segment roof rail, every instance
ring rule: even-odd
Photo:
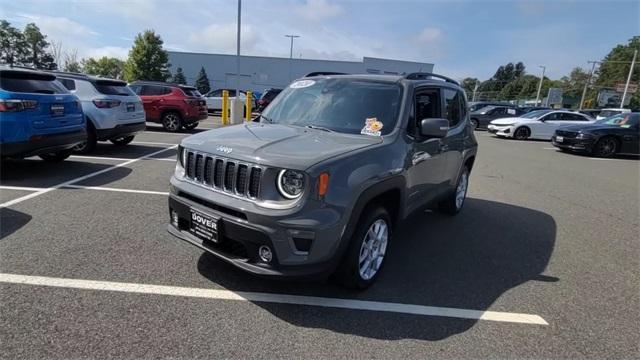
[[[135,80],[130,82],[131,84],[136,83],[145,84],[156,85],[167,86],[171,86],[189,88],[197,88],[194,86],[185,84],[181,84],[170,82],[155,81],[149,80]]]
[[[436,78],[444,80],[446,82],[452,83],[457,85],[461,85],[456,81],[448,77],[441,75],[432,73],[416,72],[414,73],[410,73],[406,75],[405,76],[406,79],[413,80],[419,80],[423,79]]]
[[[304,76],[305,77],[323,76],[334,75],[349,75],[345,73],[335,72],[317,71],[319,72],[312,72]]]

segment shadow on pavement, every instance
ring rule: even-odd
[[[491,201],[468,198],[463,211],[457,217],[450,217],[431,212],[415,214],[397,228],[383,271],[377,283],[366,291],[357,293],[332,284],[283,282],[261,279],[241,272],[205,252],[199,259],[198,268],[201,274],[217,284],[234,291],[251,291],[354,299],[479,310],[487,310],[503,293],[528,281],[557,282],[557,278],[543,274],[553,252],[556,235],[556,223],[551,216],[535,210]],[[477,321],[473,320],[322,308],[255,303],[279,318],[297,326],[322,329],[359,336],[392,340],[409,338],[414,339],[439,340],[469,330]],[[507,309],[512,312],[522,312],[521,309]]]
[[[24,226],[32,220],[32,216],[24,213],[7,208],[0,208],[0,240],[10,235]]]
[[[164,149],[170,146],[162,146],[134,144],[129,144],[125,146],[116,146],[106,143],[99,143],[94,151],[93,151],[85,156],[98,157],[103,157],[108,158],[110,157],[128,159],[134,159],[146,156],[147,155]],[[175,157],[178,151],[174,149],[170,149],[154,156],[154,158],[162,158]],[[74,161],[83,160],[80,158],[70,158]]]
[[[58,185],[58,184],[102,170],[113,166],[113,164],[104,164],[92,162],[77,161],[72,158],[59,163],[53,163],[32,159],[4,161],[2,165],[2,170],[0,173],[0,184],[7,186],[46,188]],[[125,167],[121,167],[109,171],[104,174],[110,174],[110,181],[113,181],[114,176],[119,179],[124,177],[131,173],[131,169]]]

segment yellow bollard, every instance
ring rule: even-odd
[[[253,97],[252,91],[247,91],[246,95],[245,114],[246,121],[251,121],[252,111],[252,107],[253,101],[252,97]]]
[[[229,91],[227,90],[223,90],[222,93],[222,125],[228,125],[229,123]]]

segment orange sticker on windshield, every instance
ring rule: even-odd
[[[383,127],[383,123],[377,120],[378,119],[374,117],[372,118],[368,118],[366,119],[364,128],[361,130],[361,134],[372,136],[381,136],[381,131]]]

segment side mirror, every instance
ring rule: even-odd
[[[449,129],[449,122],[447,119],[439,118],[429,118],[421,120],[420,126],[420,131],[421,135],[425,137],[436,138],[441,138],[445,137]]]

